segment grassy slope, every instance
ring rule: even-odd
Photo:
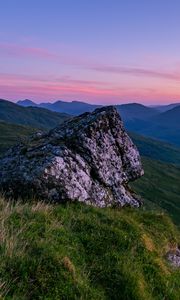
[[[0,120],[8,123],[12,123],[22,125],[30,126],[36,128],[45,129],[49,129],[56,126],[60,123],[70,117],[66,114],[59,113],[53,112],[43,108],[31,107],[22,107],[14,103],[8,101],[2,100],[0,100]]]
[[[41,203],[31,204],[22,204],[18,203],[13,206],[1,198],[0,203],[0,233],[0,256],[1,293],[4,299],[15,299],[19,300],[28,299],[51,299],[55,300],[64,299],[85,299],[138,300],[179,300],[180,290],[180,271],[173,269],[165,259],[165,255],[169,249],[173,249],[179,241],[179,233],[166,215],[132,209],[117,210],[113,209],[99,209],[79,204],[73,204],[65,206],[59,205],[54,206]]]
[[[21,125],[11,124],[10,124],[3,122],[0,121],[0,155],[4,153],[8,148],[22,139],[26,138],[29,135],[33,134],[36,131],[33,128]]]
[[[157,207],[165,209],[171,216],[174,221],[180,226],[180,186],[179,182],[180,176],[180,149],[159,141],[141,136],[133,133],[129,133],[134,142],[137,146],[140,152],[143,157],[143,163],[145,174],[142,178],[131,184],[138,194],[140,194],[145,200],[145,204],[148,208]]]
[[[145,137],[132,132],[129,133],[133,141],[136,145],[138,148],[141,155],[144,156],[149,157],[153,159],[169,163],[176,164],[180,165],[180,148],[176,148],[169,144],[150,138]]]
[[[131,185],[136,191],[139,194],[145,199],[146,199],[162,208],[166,210],[177,224],[180,225],[180,186],[179,182],[180,178],[180,167],[174,166],[176,165],[167,164],[154,160],[147,158],[143,158],[143,162],[145,174],[142,178],[131,184]]]

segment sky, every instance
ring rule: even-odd
[[[58,0],[0,0],[0,98],[15,101],[27,98],[37,102],[53,102],[60,99],[67,101],[77,100],[91,103],[112,104],[135,102],[146,104],[163,104],[180,101],[180,37],[179,33],[180,23],[180,0]]]

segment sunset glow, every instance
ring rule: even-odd
[[[19,5],[12,1],[6,1],[1,5],[0,18],[0,98],[8,99],[14,101],[26,98],[39,102],[44,101],[53,101],[61,99],[69,101],[74,100],[79,100],[92,103],[112,104],[139,101],[137,102],[147,104],[154,104],[176,102],[180,100],[180,54],[179,29],[180,21],[178,12],[180,8],[180,1],[169,2],[151,0],[148,4],[143,1],[101,1],[89,3],[85,1],[53,1],[53,5],[49,2],[31,0],[28,4],[21,0],[18,0]],[[52,14],[51,22],[47,22]],[[81,7],[81,16],[78,14]],[[96,3],[96,10],[93,8]]]

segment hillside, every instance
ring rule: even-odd
[[[56,126],[57,124],[61,123],[69,117],[68,115],[49,111],[49,110],[43,108],[31,107],[23,107],[11,102],[4,100],[0,100],[0,121],[22,125],[30,126],[36,128],[45,129],[49,129]]]
[[[31,106],[35,106],[44,108],[48,109],[52,111],[70,114],[71,115],[77,115],[81,114],[85,112],[91,112],[97,108],[101,106],[102,105],[95,105],[83,102],[77,101],[66,102],[66,101],[59,100],[53,103],[43,103],[37,104],[33,102],[30,100],[20,100],[22,101],[18,101],[17,104],[26,107]]]
[[[17,143],[21,140],[34,133],[36,130],[30,127],[19,125],[7,123],[0,121],[0,155],[4,153],[8,148]]]
[[[24,99],[26,100],[20,100],[16,102],[17,104],[21,106],[26,107],[33,106],[31,107],[36,106],[37,106],[39,105],[34,102],[28,99]]]
[[[131,132],[129,132],[129,134],[139,150],[141,155],[147,157],[160,161],[175,164],[180,165],[180,149],[172,146],[172,145],[166,143],[158,140],[147,137]]]
[[[150,107],[137,103],[130,103],[128,104],[116,105],[116,107],[121,116],[127,130],[135,132],[141,135],[143,135],[161,140],[179,147],[180,145],[180,129],[178,121],[180,117],[180,107],[177,102],[177,104],[173,104],[161,106],[160,108],[156,107]],[[37,104],[29,100],[25,100],[23,101],[18,101],[17,103],[22,106],[27,106],[31,105],[35,106],[48,108],[49,110],[54,111],[62,112],[73,115],[77,115],[87,111],[90,112],[100,106],[77,101],[67,102],[63,101],[59,101],[52,103],[43,103]]]
[[[88,103],[77,101],[66,102],[66,101],[59,100],[53,103],[43,103],[37,104],[34,102],[30,100],[26,99],[27,100],[22,100],[17,102],[18,105],[26,107],[31,106],[41,107],[46,108],[52,111],[61,112],[63,112],[72,115],[77,115],[81,114],[85,112],[91,112],[97,108],[101,107],[101,105],[90,104]],[[154,108],[148,107],[138,103],[128,103],[130,104],[115,105],[116,107],[123,119],[127,121],[136,119],[141,120],[146,120],[151,117],[156,115],[160,112]]]
[[[161,208],[167,211],[167,212],[178,225],[180,225],[180,197],[179,199],[180,191],[179,181],[180,175],[180,150],[160,141],[142,136],[138,135],[139,134],[130,133],[130,135],[139,150],[143,160],[143,166],[145,171],[145,175],[140,179],[131,185],[137,193],[141,195],[144,200],[145,205],[148,209],[152,209],[155,205],[155,208]]]
[[[179,183],[180,173],[180,167],[173,165],[168,164],[151,159],[147,158],[143,158],[143,163],[145,174],[142,178],[131,184],[135,191],[139,194],[145,199],[144,202],[151,210],[152,204],[158,206],[163,209],[165,209],[172,218],[176,224],[180,225],[180,187]]]
[[[134,131],[140,135],[144,135],[144,136],[157,139],[166,143],[168,143],[176,147],[180,147],[180,130],[177,128],[172,128],[167,126],[169,125],[163,126],[165,125],[156,124],[152,126],[150,123],[142,124],[143,123],[139,124],[137,130]],[[131,131],[133,130],[133,127],[131,126],[126,126],[127,129]]]
[[[130,131],[134,131],[142,135],[143,135],[161,140],[179,147],[180,145],[180,125],[179,121],[180,115],[180,106],[178,106],[168,111],[158,114],[158,115],[146,120],[143,120],[135,119],[131,121],[125,120],[125,124],[127,129]]]
[[[178,106],[180,106],[180,102],[178,103],[173,103],[166,105],[161,105],[155,106],[153,107],[161,112],[165,112]]]
[[[164,126],[168,126],[167,125],[171,127],[176,129],[180,129],[180,125],[178,121],[180,114],[180,105],[179,105],[167,111],[162,113],[153,119],[158,123]]]
[[[172,104],[163,106],[159,108],[157,107],[150,107],[137,103],[130,103],[128,104],[116,105],[116,107],[121,116],[127,130],[135,132],[142,135],[161,140],[179,147],[180,145],[180,129],[178,121],[180,117],[180,107],[177,102],[177,104]],[[24,100],[16,102],[21,106],[31,106],[44,107],[52,111],[63,112],[72,115],[77,115],[86,112],[91,112],[100,105],[95,105],[77,101],[68,102],[62,101],[57,101],[53,103],[43,103],[37,104],[29,100]]]
[[[154,108],[148,107],[138,103],[129,103],[131,104],[126,104],[118,105],[116,106],[120,115],[124,121],[141,120],[146,120],[154,116],[159,114],[158,110],[157,110]]]
[[[64,206],[45,204],[40,202],[25,204],[18,203],[13,205],[8,203],[1,198],[0,203],[1,208],[0,215],[2,221],[0,224],[2,233],[0,243],[1,258],[0,262],[1,278],[1,295],[5,299],[50,299],[57,300],[62,299],[105,300],[160,300],[164,299],[173,300],[179,300],[180,288],[179,284],[180,278],[180,271],[171,267],[166,258],[167,251],[172,251],[180,239],[179,234],[169,218],[162,214],[132,209],[100,209],[78,204],[73,204]]]
[[[141,130],[138,130],[137,133],[148,137],[158,139],[166,143],[170,143],[172,145],[176,147],[180,147],[180,130],[177,128],[169,128],[168,126],[156,125],[154,126],[150,126]],[[131,129],[132,131],[132,126]]]

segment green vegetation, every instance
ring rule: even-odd
[[[69,115],[63,113],[59,113],[50,111],[47,109],[35,107],[22,107],[14,103],[8,101],[2,100],[0,100],[0,121],[22,125],[30,126],[34,128],[45,129],[49,129],[54,127],[61,123],[65,120],[69,118]]]
[[[145,172],[144,176],[133,183],[131,185],[139,195],[140,194],[144,199],[146,205],[148,199],[149,206],[150,208],[152,203],[166,210],[177,224],[180,225],[180,186],[179,182],[180,178],[180,167],[173,165],[160,162],[147,158],[143,158],[143,164]]]
[[[9,147],[17,143],[21,140],[25,138],[29,135],[33,134],[36,130],[30,127],[25,126],[21,125],[11,124],[3,122],[0,121],[0,155],[4,153]]]
[[[148,300],[179,300],[180,290],[180,270],[172,268],[166,260],[165,256],[168,250],[173,249],[180,240],[178,231],[165,214],[126,208],[121,210],[113,209],[99,209],[80,204],[62,205],[52,205],[39,202],[33,203],[9,203],[1,197],[0,202],[0,257],[0,275],[1,297],[6,300],[15,299],[19,300],[30,299],[51,299],[55,300],[64,299],[89,299]]]
[[[131,132],[130,135],[134,142],[137,146],[142,156],[144,171],[145,169],[145,174],[142,178],[131,184],[137,193],[141,195],[144,199],[144,203],[147,208],[164,209],[171,216],[173,220],[176,224],[180,225],[180,186],[179,182],[180,176],[180,149],[154,139],[149,138],[141,136],[137,134]]]
[[[138,148],[141,155],[144,156],[157,160],[164,162],[180,165],[180,148],[176,148],[171,145],[161,141],[154,139],[142,136],[131,132],[129,133],[133,141],[136,145]]]

